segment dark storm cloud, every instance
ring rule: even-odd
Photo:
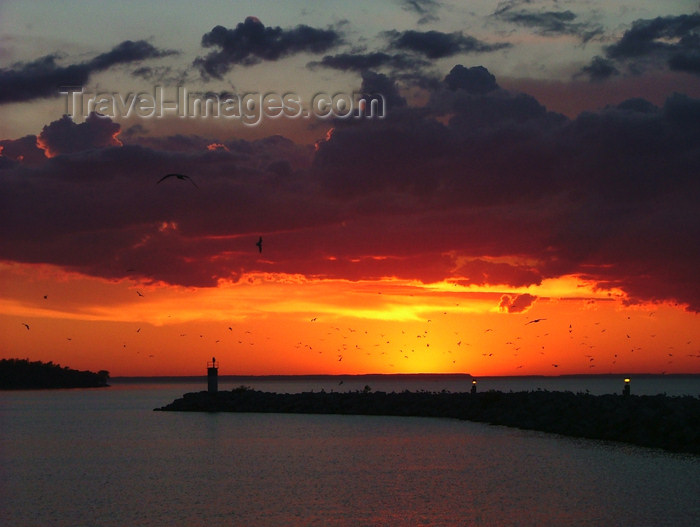
[[[444,80],[445,84],[453,91],[460,89],[470,93],[486,93],[498,89],[498,85],[495,76],[482,66],[478,66],[467,68],[461,65],[455,65]]]
[[[693,240],[700,235],[700,221],[693,200],[700,188],[697,176],[700,164],[700,101],[683,96],[670,97],[662,108],[637,98],[572,120],[548,111],[532,97],[499,89],[473,94],[460,87],[453,91],[447,86],[435,92],[428,106],[435,114],[451,116],[447,125],[437,121],[423,109],[407,108],[372,126],[338,128],[328,142],[321,143],[313,167],[321,176],[329,195],[352,197],[366,213],[421,217],[395,231],[436,256],[455,249],[455,264],[449,269],[479,281],[486,271],[510,284],[526,285],[563,274],[580,274],[605,287],[620,287],[633,299],[678,301],[700,311],[700,294],[695,270],[700,252]],[[492,264],[480,274],[474,263],[481,254],[505,258],[511,254],[539,262],[524,269],[517,262]],[[417,223],[434,224],[424,235]],[[473,263],[463,264],[460,255]]]
[[[315,202],[303,180],[294,180],[297,166],[308,166],[309,148],[297,145],[282,137],[272,137],[256,141],[232,141],[220,143],[226,147],[210,150],[205,147],[187,152],[158,150],[137,145],[109,146],[59,154],[37,166],[16,162],[0,170],[4,188],[0,201],[0,220],[10,222],[0,226],[0,254],[2,259],[30,262],[47,262],[92,275],[111,278],[130,276],[182,285],[214,286],[219,278],[235,279],[257,259],[257,249],[254,244],[259,234],[273,232],[278,229],[302,229],[333,221],[336,211],[329,205]],[[174,179],[157,183],[169,171],[188,174],[197,186]],[[61,120],[46,126],[48,130],[68,129]]]
[[[69,86],[82,86],[86,84],[93,73],[105,70],[115,65],[133,63],[152,58],[159,58],[177,53],[171,50],[161,50],[143,40],[139,41],[125,41],[114,47],[111,51],[101,54],[86,62],[64,66],[57,64],[58,54],[47,55],[27,63],[16,63],[10,68],[0,70],[0,104],[12,102],[22,102],[44,97],[58,96],[61,88]]]
[[[514,93],[501,89],[498,85],[494,76],[483,66],[465,67],[457,64],[444,79],[441,86],[432,92],[429,105],[434,112],[444,115],[450,115],[450,126],[455,129],[460,128],[469,134],[469,129],[475,130],[477,134],[482,134],[485,129],[504,128],[505,123],[511,125],[537,122],[539,126],[546,121],[558,124],[565,120],[563,116],[549,111],[533,97],[523,93]]]
[[[621,59],[642,57],[656,54],[679,53],[686,51],[697,51],[700,43],[698,39],[700,26],[700,14],[659,17],[653,19],[644,19],[635,21],[630,29],[626,31],[618,42],[608,47],[606,51],[607,57]]]
[[[194,152],[206,150],[208,145],[212,144],[212,140],[207,138],[192,134],[176,134],[168,136],[156,136],[148,135],[143,129],[131,127],[119,136],[125,143],[139,145],[153,149],[174,152]],[[141,125],[134,125],[138,127]]]
[[[120,130],[120,125],[104,117],[100,117],[92,112],[83,123],[77,124],[66,114],[60,119],[44,127],[38,138],[38,144],[44,148],[48,154],[52,156],[60,154],[80,152],[86,150],[121,145],[116,138]]]
[[[384,110],[393,109],[406,106],[406,100],[400,94],[397,86],[393,79],[383,74],[370,71],[364,71],[362,75],[361,93],[366,94],[366,98],[370,99],[378,94],[381,94],[386,105],[386,109],[380,108],[377,110],[383,114]]]
[[[322,67],[330,68],[342,71],[354,71],[362,73],[370,71],[382,71],[401,83],[405,87],[415,87],[429,91],[439,84],[440,80],[438,75],[430,70],[431,62],[413,53],[398,53],[377,51],[364,53],[341,53],[334,55],[325,55],[321,61],[308,62],[307,67],[311,69]]]
[[[34,135],[29,135],[16,140],[0,140],[0,156],[10,160],[31,164],[43,162],[46,158],[43,150],[37,146],[37,137]]]
[[[700,49],[696,49],[691,52],[683,52],[674,54],[669,57],[668,64],[671,70],[682,71],[695,74],[700,76]]]
[[[513,5],[508,5],[494,11],[494,16],[503,20],[522,26],[535,28],[538,33],[544,35],[563,35],[568,34],[577,35],[585,42],[602,33],[602,28],[583,22],[577,21],[578,16],[569,10],[563,11],[543,11],[537,12],[522,10],[512,10]]]
[[[700,162],[700,150],[697,145],[700,138],[700,101],[677,95],[669,98],[661,109],[637,99],[597,113],[582,114],[564,129],[559,141],[562,156],[569,164],[561,169],[567,171],[567,188],[572,201],[567,220],[561,223],[552,240],[559,249],[559,264],[551,262],[554,269],[563,262],[583,272],[590,265],[596,280],[621,287],[633,298],[661,300],[672,299],[686,303],[695,311],[700,310],[697,278],[691,270],[700,259],[700,250],[692,240],[700,234],[700,219],[690,202],[700,189],[696,175]]]
[[[243,23],[239,23],[234,29],[217,26],[202,36],[202,46],[208,48],[219,48],[203,57],[198,57],[193,64],[198,67],[203,76],[220,79],[235,65],[249,66],[264,61],[275,61],[287,56],[303,52],[322,53],[341,43],[341,35],[335,29],[320,29],[302,25],[287,29],[276,27],[264,26],[261,21],[254,17],[247,17]]]
[[[535,284],[539,285],[542,280],[542,276],[537,270],[525,265],[489,261],[482,258],[473,258],[459,263],[455,270],[462,278],[465,285],[470,284],[485,285],[489,284],[494,285],[504,284],[513,287],[524,287]]]
[[[132,144],[72,151],[32,166],[17,160],[0,163],[3,191],[0,195],[0,254],[4,260],[52,263],[98,276],[120,278],[132,267],[140,279],[187,285],[215,285],[219,279],[237,279],[243,272],[264,271],[358,280],[386,276],[427,281],[451,279],[463,283],[524,287],[564,275],[577,275],[602,288],[620,288],[628,301],[676,301],[700,312],[697,264],[700,259],[700,221],[696,203],[700,188],[700,101],[677,94],[658,107],[639,98],[570,119],[547,110],[534,97],[501,89],[486,69],[475,69],[476,79],[490,79],[491,90],[475,90],[472,77],[445,77],[425,106],[413,107],[397,102],[385,119],[344,121],[312,151],[280,136],[254,141],[220,141],[221,147],[207,150],[209,139],[197,138],[160,138],[160,144],[132,134]],[[375,73],[364,77],[364,87],[391,89],[394,79]],[[510,297],[501,303],[504,310],[525,309],[528,297]],[[199,187],[174,179],[155,184],[167,172],[187,173]],[[266,241],[261,258],[254,243],[261,234]]]
[[[615,75],[619,75],[619,71],[615,66],[613,61],[598,56],[594,57],[589,65],[585,66],[581,69],[581,73],[587,75],[593,81],[600,81],[605,80]]]
[[[465,35],[461,32],[446,33],[432,30],[424,32],[411,30],[401,32],[394,30],[384,32],[385,37],[390,40],[390,48],[418,53],[432,59],[448,57],[461,53],[481,53],[494,51],[510,47],[510,43],[499,43],[491,44],[483,42],[469,35]]]
[[[607,60],[596,57],[590,65],[583,68],[583,72],[589,74],[593,80],[600,80],[610,76],[611,69],[615,69],[614,63],[620,66],[626,66],[631,73],[638,74],[649,68],[663,66],[675,71],[683,71],[700,76],[700,14],[696,13],[689,15],[670,16],[636,20],[617,42],[605,48],[605,56]]]

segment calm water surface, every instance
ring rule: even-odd
[[[674,526],[700,526],[700,458],[616,444],[576,439],[447,419],[386,417],[255,414],[184,414],[151,411],[188,391],[199,391],[202,384],[118,384],[108,389],[0,392],[0,526],[88,526],[371,525]]]

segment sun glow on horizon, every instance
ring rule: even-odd
[[[625,305],[616,293],[598,290],[573,275],[544,281],[540,286],[508,289],[502,286],[466,286],[447,281],[426,284],[393,278],[359,281],[310,278],[299,275],[252,273],[236,281],[220,281],[218,287],[196,288],[145,283],[129,278],[110,280],[95,278],[49,266],[1,264],[6,294],[0,301],[4,356],[60,361],[72,367],[109,370],[114,375],[190,375],[200,373],[202,361],[214,354],[224,362],[230,374],[467,373],[478,375],[637,372],[700,372],[699,332],[694,315],[672,305]],[[503,297],[528,294],[535,298],[522,311],[510,312],[498,307]]]

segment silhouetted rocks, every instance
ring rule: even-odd
[[[96,373],[89,371],[80,371],[61,366],[52,362],[30,361],[26,359],[1,359],[0,364],[0,389],[4,390],[21,389],[44,389],[108,387],[109,372],[102,370]]]
[[[700,399],[695,397],[596,395],[567,392],[536,391],[507,393],[491,391],[481,393],[415,392],[388,393],[384,392],[312,392],[281,394],[257,391],[242,386],[231,391],[212,394],[207,392],[189,393],[157,411],[238,412],[332,414],[382,415],[400,416],[445,417],[476,421],[585,438],[620,441],[642,446],[660,448],[672,451],[700,454]]]

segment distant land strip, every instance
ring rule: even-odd
[[[98,372],[82,371],[60,366],[52,362],[30,361],[26,359],[1,359],[0,364],[0,390],[45,389],[108,387],[109,372],[102,370]]]
[[[590,439],[609,440],[678,452],[700,455],[700,398],[689,396],[592,395],[583,393],[545,391],[460,393],[442,392],[372,392],[367,385],[364,391],[346,392],[308,392],[287,394],[264,392],[241,386],[230,391],[189,393],[156,411],[292,413],[440,417],[461,419]]]

